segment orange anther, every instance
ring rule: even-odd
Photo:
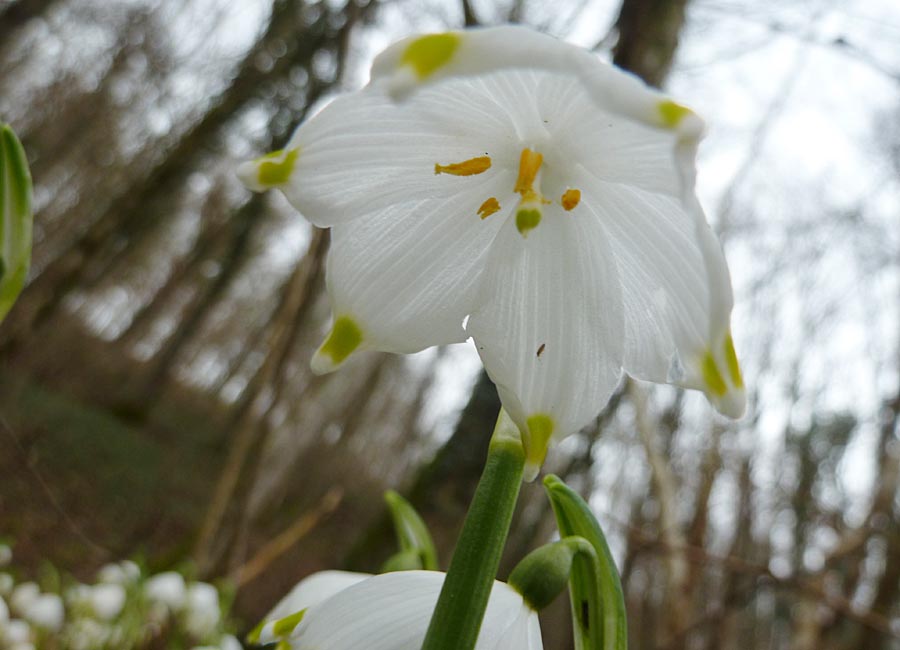
[[[580,201],[581,193],[579,189],[567,189],[561,197],[561,204],[566,211],[569,211],[576,207]]]
[[[485,219],[489,216],[499,211],[501,207],[498,201],[495,197],[491,197],[484,201],[477,211],[481,218],[481,219]]]
[[[435,164],[434,171],[435,175],[443,173],[461,176],[467,176],[480,174],[488,170],[491,166],[491,160],[489,156],[481,156],[461,162],[445,165]]]
[[[526,148],[522,150],[517,180],[514,187],[514,192],[521,194],[524,198],[526,194],[533,193],[533,185],[543,160],[543,155]]]

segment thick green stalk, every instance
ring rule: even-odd
[[[421,650],[470,650],[474,648],[499,564],[521,485],[524,462],[524,454],[518,429],[505,412],[501,410],[491,442],[485,467],[470,507]]]

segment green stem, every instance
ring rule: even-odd
[[[484,614],[497,571],[521,485],[524,462],[524,454],[518,429],[505,412],[501,410],[493,434],[485,467],[470,507],[421,650],[472,650],[476,643]]]

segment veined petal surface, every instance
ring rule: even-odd
[[[276,642],[278,638],[273,629],[275,622],[307,609],[330,598],[340,592],[371,577],[371,574],[334,570],[328,570],[311,574],[302,580],[283,598],[276,605],[266,616],[258,629],[258,635],[253,639],[254,643],[269,643]]]
[[[524,238],[510,220],[499,235],[489,261],[480,298],[481,305],[471,316],[467,325],[488,372],[497,385],[505,408],[522,430],[529,465],[542,463],[548,435],[560,436],[575,432],[597,415],[618,383],[622,366],[624,323],[621,289],[612,251],[601,223],[578,212],[566,213],[557,206],[546,206],[541,224]]]
[[[461,323],[475,305],[482,271],[492,243],[503,222],[501,213],[482,220],[476,213],[484,198],[509,189],[514,181],[511,171],[469,184],[473,191],[456,196],[400,203],[370,214],[366,218],[333,228],[326,279],[335,314],[348,314],[359,324],[365,346],[389,352],[416,352],[432,345],[460,342],[467,338]]]
[[[375,576],[351,587],[309,610],[292,635],[290,645],[295,650],[417,650],[422,644],[444,579],[445,573],[426,571],[402,571]],[[539,633],[535,638],[532,628],[536,625],[537,614],[529,609],[519,594],[506,584],[495,581],[475,650],[513,649],[505,640],[509,637],[524,638],[517,628],[524,627],[530,631],[526,636],[529,645],[517,646],[517,650],[542,649]]]
[[[468,191],[471,185],[496,173],[490,168],[478,175],[463,178],[435,172],[435,164],[446,165],[485,156],[492,159],[495,153],[488,148],[496,140],[490,135],[503,125],[503,116],[497,114],[489,97],[467,97],[463,90],[431,89],[400,107],[377,88],[369,87],[360,92],[338,98],[298,128],[285,150],[298,152],[288,180],[278,186],[296,209],[314,224],[325,227],[348,222],[400,204],[427,201],[439,202]]]

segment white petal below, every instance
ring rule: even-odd
[[[273,624],[279,620],[323,602],[345,589],[371,577],[371,574],[333,570],[327,570],[311,574],[302,580],[283,598],[276,605],[265,617],[259,629],[258,635],[253,641],[262,644],[276,642],[278,638],[273,631]]]
[[[346,589],[323,603],[310,609],[292,636],[290,643],[294,650],[416,650],[421,646],[444,579],[445,573],[425,571],[404,571],[379,575]],[[512,647],[503,642],[506,637],[529,639],[527,646],[517,646],[517,650],[538,650],[542,648],[539,635],[535,638],[533,631],[538,615],[529,610],[519,594],[506,584],[495,581],[475,650],[498,650]],[[522,627],[527,628],[524,636],[518,630]]]
[[[576,432],[598,414],[616,386],[621,372],[624,319],[620,284],[611,250],[599,221],[576,210],[567,214],[556,206],[546,206],[541,223],[524,238],[510,219],[492,247],[478,308],[466,324],[490,376],[497,385],[505,408],[521,429],[532,479],[544,457],[549,435],[561,436]]]

